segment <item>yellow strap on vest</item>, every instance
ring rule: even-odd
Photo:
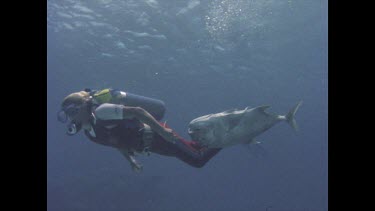
[[[98,103],[100,104],[104,103],[108,103],[112,100],[112,96],[110,92],[110,89],[104,89],[94,94],[93,96]]]

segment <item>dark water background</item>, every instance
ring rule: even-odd
[[[156,211],[198,211],[202,210],[231,211],[251,210],[260,211],[324,211],[328,209],[327,174],[327,114],[328,77],[327,72],[327,1],[317,0],[139,0],[95,0],[89,1],[67,0],[47,0],[48,82],[47,120],[48,144],[47,186],[49,211],[120,210],[133,211],[149,210]],[[223,150],[201,169],[195,169],[176,159],[153,154],[149,157],[137,157],[144,166],[142,174],[134,173],[120,153],[113,149],[89,142],[81,133],[71,138],[65,135],[65,126],[56,122],[56,114],[63,96],[87,87],[98,89],[113,87],[137,94],[161,99],[167,104],[167,112],[164,120],[182,136],[188,139],[187,126],[190,121],[198,116],[234,108],[254,107],[265,104],[271,105],[270,112],[284,114],[301,99],[305,102],[295,116],[301,130],[296,134],[287,123],[280,123],[257,138],[265,152],[259,149],[236,146]]]

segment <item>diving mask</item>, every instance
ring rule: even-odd
[[[83,106],[77,106],[73,104],[72,104],[68,106],[64,108],[63,108],[58,112],[57,117],[58,121],[63,122],[61,123],[66,123],[68,119],[73,119],[79,112],[82,107]]]
[[[65,107],[60,110],[57,115],[57,119],[62,123],[66,123],[69,119],[70,121],[67,125],[67,135],[74,135],[78,132],[79,132],[82,127],[82,124],[77,122],[73,120],[74,118],[79,112],[82,107],[82,104],[81,106],[77,106],[77,105],[72,104],[70,105]]]

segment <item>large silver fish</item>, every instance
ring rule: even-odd
[[[255,142],[254,138],[272,127],[277,123],[281,121],[285,121],[288,123],[297,131],[297,124],[294,118],[295,114],[302,102],[302,100],[285,115],[279,115],[267,113],[265,110],[271,106],[261,106],[254,108],[247,107],[243,110],[233,109],[219,113],[202,116],[195,119],[190,122],[188,132],[192,139],[210,148],[221,147],[219,148],[227,147],[238,144],[254,143]]]

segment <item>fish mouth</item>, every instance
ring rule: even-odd
[[[193,137],[194,135],[195,137],[195,133],[193,129],[192,131],[189,127],[188,132],[188,134]]]
[[[189,127],[188,132],[189,136],[194,140],[197,140],[195,141],[199,140],[198,136],[197,131],[193,130],[190,128]]]

